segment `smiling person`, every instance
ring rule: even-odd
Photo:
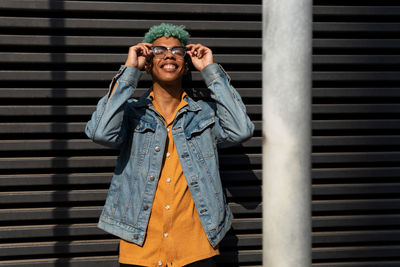
[[[233,146],[248,139],[253,135],[254,126],[247,115],[245,107],[238,93],[230,84],[230,79],[221,66],[213,62],[214,58],[211,49],[201,44],[187,44],[189,35],[183,26],[162,23],[149,29],[144,38],[143,42],[129,48],[128,58],[111,82],[109,93],[102,98],[86,127],[86,133],[93,141],[109,147],[121,149],[103,211],[97,224],[100,228],[120,238],[120,250],[119,261],[121,266],[189,266],[196,267],[216,266],[214,256],[219,254],[218,245],[231,226],[232,214],[226,201],[221,184],[218,163],[218,147]],[[208,88],[209,97],[200,97],[187,88],[182,87],[183,77],[188,74],[190,61],[201,74]],[[131,98],[141,76],[142,69],[152,76],[152,87],[139,99]]]

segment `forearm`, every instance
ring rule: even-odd
[[[211,97],[216,101],[216,114],[219,120],[219,123],[223,131],[222,138],[226,144],[222,146],[230,145],[242,142],[246,140],[252,136],[254,130],[254,126],[246,112],[246,108],[240,96],[234,87],[230,83],[230,79],[221,66],[217,64],[210,64],[201,71],[202,75],[208,87],[212,92]]]
[[[137,86],[141,73],[140,71],[134,68],[123,66],[121,66],[120,70],[114,78],[113,78],[109,88],[109,92],[99,101],[95,111],[92,115],[91,120],[87,123],[85,132],[89,138],[98,143],[111,147],[117,148],[123,141],[125,137],[126,127],[123,122],[126,103],[131,98],[133,93]]]

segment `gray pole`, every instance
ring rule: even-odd
[[[263,133],[264,137],[263,148],[263,266],[270,267],[311,267],[311,74],[312,0],[263,0]]]

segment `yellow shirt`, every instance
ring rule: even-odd
[[[168,133],[165,152],[159,181],[157,187],[148,226],[146,239],[142,247],[124,240],[120,239],[120,251],[119,262],[127,264],[158,267],[163,266],[179,267],[220,254],[218,249],[211,246],[202,227],[196,208],[183,173],[177,152],[174,143],[171,129],[174,120],[178,111],[188,103],[183,99],[186,94],[185,91],[182,95],[181,100],[172,117],[171,121],[165,122]],[[158,113],[162,115],[162,111],[153,100],[153,104]],[[150,96],[154,99],[154,95],[151,91]]]

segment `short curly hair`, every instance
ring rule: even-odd
[[[155,25],[151,27],[144,37],[143,42],[148,43],[152,43],[157,39],[164,36],[167,37],[173,37],[179,40],[184,46],[187,45],[189,37],[190,37],[189,33],[185,30],[185,26],[183,25],[177,25],[166,23],[162,23],[159,25]]]

